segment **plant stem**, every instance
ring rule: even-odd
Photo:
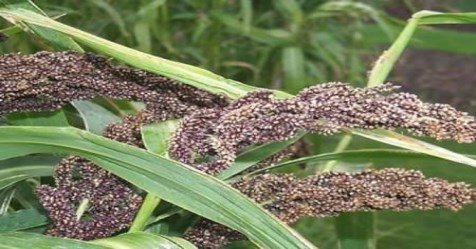
[[[403,30],[395,41],[388,50],[383,52],[383,53],[376,62],[374,66],[369,75],[368,86],[371,87],[376,86],[381,84],[385,81],[393,67],[396,62],[409,42],[418,25],[418,18],[411,18]]]
[[[129,232],[133,232],[142,231],[144,230],[150,217],[155,209],[158,205],[160,201],[160,198],[154,195],[155,194],[148,193],[145,198],[143,203],[134,220],[129,230]]]
[[[333,153],[337,153],[342,152],[347,148],[350,143],[352,139],[352,135],[350,134],[345,134],[341,139],[333,152]],[[332,160],[328,162],[327,162],[322,170],[322,172],[326,172],[330,171],[334,168],[338,161],[336,160]]]

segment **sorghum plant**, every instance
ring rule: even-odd
[[[290,141],[303,132],[330,135],[346,130],[403,129],[417,136],[426,136],[441,140],[452,140],[462,143],[473,143],[476,139],[476,118],[449,105],[426,103],[411,93],[397,92],[398,87],[391,84],[376,84],[377,80],[372,80],[374,87],[358,88],[346,83],[335,82],[315,85],[302,90],[294,96],[263,89],[252,90],[232,81],[230,89],[239,89],[240,93],[224,95],[227,80],[190,66],[151,58],[63,26],[48,18],[34,13],[0,9],[0,14],[29,23],[31,14],[37,25],[62,31],[93,47],[118,52],[121,56],[133,54],[148,61],[136,61],[137,66],[163,65],[178,71],[163,73],[166,77],[142,70],[115,64],[105,57],[91,53],[70,52],[41,52],[29,55],[11,54],[0,56],[0,114],[8,121],[11,114],[23,112],[49,112],[67,109],[69,102],[81,100],[97,101],[107,99],[113,103],[124,100],[144,103],[144,108],[123,118],[121,122],[107,124],[103,133],[104,139],[82,131],[67,129],[78,136],[79,145],[50,140],[51,134],[34,134],[35,128],[0,126],[0,148],[5,149],[0,159],[45,152],[77,152],[61,160],[54,168],[53,182],[40,182],[35,192],[48,217],[48,223],[45,233],[51,236],[91,241],[83,245],[107,245],[133,224],[143,223],[139,227],[153,226],[152,212],[160,210],[150,200],[164,196],[164,200],[202,216],[181,235],[198,248],[219,248],[233,241],[249,239],[261,247],[276,248],[312,248],[311,244],[287,227],[304,217],[327,217],[352,212],[427,210],[444,208],[456,211],[476,200],[476,189],[463,182],[452,183],[440,178],[427,178],[419,171],[400,168],[370,169],[356,173],[340,172],[317,172],[305,177],[265,171],[266,167],[300,154],[306,143],[299,141],[254,162],[231,179],[222,179],[222,173],[234,168],[239,159],[248,149],[278,142]],[[167,150],[158,152],[146,142],[143,127],[153,124],[160,124],[173,119],[181,120],[168,139]],[[187,172],[183,179],[163,178],[164,182],[156,182],[154,177],[164,174],[149,167],[151,162],[165,172]],[[7,132],[22,132],[32,129],[34,136],[29,140],[12,141]],[[100,149],[103,145],[111,150],[120,152],[110,156]],[[380,79],[379,70],[371,71],[371,79]],[[22,235],[0,234],[0,239]],[[147,237],[158,244],[160,236]],[[50,130],[64,134],[64,127]],[[207,80],[220,84],[210,88]],[[165,194],[153,190],[158,185]],[[145,236],[129,232],[124,235]],[[206,194],[195,191],[199,187]],[[185,195],[193,201],[183,200]],[[47,145],[39,150],[37,145]],[[178,187],[168,189],[163,186]]]
[[[184,118],[170,141],[169,156],[209,174],[217,174],[231,165],[240,151],[247,146],[290,139],[299,131],[327,134],[337,133],[341,128],[384,129],[405,128],[416,134],[469,143],[476,139],[476,119],[447,105],[424,103],[413,94],[393,92],[396,87],[389,84],[371,88],[354,88],[347,84],[339,83],[322,84],[305,89],[293,98],[275,99],[270,91],[263,90],[254,92],[234,101],[139,70],[111,65],[105,58],[91,54],[42,52],[31,55],[10,54],[0,57],[1,99],[1,114],[23,111],[50,111],[59,108],[69,101],[92,98],[97,96],[142,101],[146,104],[145,109],[136,115],[126,117],[123,122],[109,125],[104,133],[106,137],[140,147],[144,146],[140,137],[140,125],[175,118]],[[463,183],[452,183],[436,178],[426,178],[418,171],[398,169],[386,169],[357,173],[325,173],[299,179],[291,175],[262,174],[234,182],[232,186],[261,204],[284,222],[293,223],[305,216],[325,217],[347,212],[389,209],[398,211],[416,209],[448,208],[456,211],[476,199],[476,190]],[[55,187],[43,185],[36,189],[41,202],[53,223],[47,231],[50,235],[88,240],[106,237],[129,226],[138,210],[142,199],[128,184],[90,162],[79,157],[69,157],[60,162],[55,171]],[[218,248],[230,241],[243,238],[240,234],[224,226],[205,220],[200,222],[184,236],[201,248]],[[87,215],[77,218],[77,211],[85,200],[88,204]],[[208,162],[199,162],[200,158],[208,158]]]

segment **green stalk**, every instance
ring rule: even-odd
[[[160,198],[154,195],[155,194],[148,193],[145,198],[143,203],[136,216],[129,230],[129,232],[134,232],[143,231],[145,228],[150,217],[155,209],[156,209],[160,202]]]
[[[334,151],[332,152],[335,153],[339,153],[344,151],[345,150],[346,150],[352,139],[352,135],[350,134],[345,134],[339,142]],[[327,162],[322,170],[322,172],[328,172],[332,170],[336,165],[338,161],[336,160],[332,160],[328,162]]]
[[[222,31],[223,25],[218,22],[211,22],[210,32],[206,39],[203,43],[204,47],[204,50],[206,54],[208,59],[206,63],[208,65],[205,67],[211,69],[209,70],[217,71],[220,69],[221,55]],[[211,3],[211,10],[214,12],[224,12],[224,0],[212,0]]]
[[[164,121],[153,125],[143,126],[141,128],[141,133],[142,139],[147,150],[148,151],[164,157],[165,158],[169,159],[167,154],[169,141],[173,133],[177,128],[179,124],[179,120],[174,119],[172,120]],[[149,192],[146,196],[129,230],[131,232],[143,231],[147,225],[149,220],[152,215],[154,211],[158,206],[160,202],[160,198],[157,196]]]
[[[393,67],[396,62],[401,55],[405,48],[408,44],[418,25],[418,20],[420,19],[414,17],[410,19],[404,29],[395,41],[388,50],[383,53],[376,62],[374,66],[369,75],[368,86],[371,87],[377,86],[381,84],[385,81]]]

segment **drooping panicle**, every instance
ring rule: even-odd
[[[70,157],[62,160],[55,170],[55,179],[56,187],[43,185],[36,189],[41,203],[47,212],[52,222],[52,226],[48,229],[47,233],[54,236],[88,240],[110,236],[116,232],[128,227],[132,221],[143,199],[131,189],[128,184],[93,164],[78,157]],[[81,202],[85,202],[87,206],[85,214],[77,214]]]
[[[345,83],[329,83],[314,86],[303,90],[297,96],[287,99],[276,99],[272,97],[272,92],[264,90],[251,93],[227,106],[210,110],[203,110],[184,119],[178,131],[172,140],[170,155],[180,161],[191,164],[208,173],[215,174],[230,166],[240,150],[249,145],[286,140],[296,135],[297,131],[305,131],[323,134],[333,134],[344,128],[374,129],[379,128],[387,129],[404,128],[417,135],[431,136],[437,139],[450,139],[466,143],[474,142],[476,138],[476,119],[445,104],[434,104],[422,102],[415,95],[407,93],[393,93],[398,87],[388,84],[372,88],[355,88]],[[203,158],[203,153],[208,151],[209,155],[213,156],[212,160],[205,163],[195,157],[199,153]]]
[[[57,53],[41,52],[33,55],[12,54],[0,56],[0,115],[21,111],[47,111],[56,109],[73,100],[88,99],[99,96],[145,102],[146,108],[138,114],[128,116],[121,122],[108,125],[104,133],[106,137],[135,146],[143,147],[140,134],[141,125],[173,118],[179,118],[203,108],[212,108],[227,105],[228,101],[224,98],[169,79],[131,68],[113,66],[107,59],[96,55],[67,52]],[[88,161],[77,157],[68,157],[57,166],[55,172],[55,187],[44,185],[37,189],[40,200],[52,221],[52,225],[46,233],[56,236],[89,240],[108,236],[129,226],[142,200],[140,196],[131,189],[129,185]],[[78,219],[76,212],[83,201],[87,202],[85,214]]]
[[[9,54],[0,56],[0,115],[18,111],[41,111],[57,109],[66,103],[73,100],[90,99],[98,96],[144,102],[149,109],[159,116],[184,115],[200,108],[208,107],[223,106],[227,104],[227,100],[223,97],[212,94],[170,79],[139,70],[126,67],[113,66],[106,58],[92,54],[86,54],[71,52],[40,52],[32,55]]]
[[[388,168],[381,170],[368,170],[357,173],[334,172],[317,174],[300,180],[291,174],[283,174],[279,175],[269,174],[259,175],[236,182],[233,186],[252,199],[259,203],[263,203],[264,207],[286,223],[292,224],[300,218],[308,216],[317,217],[324,217],[333,216],[348,212],[368,212],[382,210],[404,211],[411,210],[427,210],[441,208],[447,208],[454,211],[461,209],[463,206],[476,201],[476,190],[461,182],[451,183],[439,178],[426,178],[420,171]],[[207,220],[202,220],[184,236],[200,248],[220,248],[231,241],[245,239],[245,237],[230,229]]]

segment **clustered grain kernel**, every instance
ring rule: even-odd
[[[68,102],[74,100],[91,99],[98,96],[145,102],[146,108],[162,119],[172,116],[182,116],[200,108],[223,106],[227,104],[227,100],[223,97],[212,94],[170,79],[139,70],[123,67],[113,66],[106,58],[88,53],[84,54],[72,52],[40,52],[32,55],[9,54],[0,56],[0,115],[19,111],[23,112],[53,110],[59,108]]]
[[[55,170],[55,179],[56,187],[42,185],[36,190],[41,203],[49,215],[53,225],[48,230],[49,235],[85,240],[90,240],[109,236],[120,230],[127,228],[133,219],[143,199],[131,189],[128,184],[99,167],[85,160],[78,157],[70,157],[62,160]],[[76,214],[78,207],[83,200],[87,200],[88,204],[87,211],[78,218]]]
[[[338,132],[343,128],[375,129],[380,128],[387,129],[404,128],[417,135],[423,135],[433,137],[437,139],[451,139],[463,143],[470,143],[476,140],[476,119],[464,112],[458,111],[449,105],[425,103],[418,99],[416,95],[405,93],[396,93],[392,92],[398,87],[388,84],[371,88],[355,88],[345,83],[327,83],[305,89],[296,96],[288,99],[274,99],[271,91],[263,90],[250,93],[244,97],[224,107],[203,109],[186,116],[172,139],[169,154],[174,158],[182,162],[193,165],[199,169],[211,174],[215,174],[225,169],[233,163],[239,151],[246,146],[290,139],[300,131],[305,131],[323,134],[332,134]],[[213,159],[204,162],[203,158],[211,155]]]
[[[439,178],[426,178],[420,171],[389,168],[380,170],[368,170],[357,173],[333,172],[317,174],[300,180],[291,174],[264,174],[241,180],[233,184],[234,187],[258,203],[265,203],[264,207],[283,221],[289,224],[295,223],[298,219],[306,216],[319,217],[327,217],[349,212],[368,212],[382,210],[404,211],[411,210],[428,210],[440,208],[445,208],[455,211],[461,209],[464,205],[472,203],[476,200],[476,189],[470,188],[468,184],[461,182],[451,183]],[[203,220],[186,234],[185,238],[200,248],[219,248],[231,241],[245,239],[241,234],[226,227],[207,220]]]
[[[128,116],[121,122],[108,125],[103,135],[109,138],[143,148],[139,130],[142,125],[173,118],[179,118],[202,108],[225,106],[229,102],[224,98],[169,79],[131,68],[113,66],[105,58],[95,55],[70,52],[53,53],[49,52],[42,52],[31,55],[9,54],[0,57],[0,115],[8,114],[13,112],[42,111],[56,110],[71,100],[91,99],[98,96],[116,99],[123,99],[145,102],[146,108],[138,114]],[[129,185],[89,161],[76,157],[67,157],[55,169],[55,187],[44,185],[37,189],[40,201],[53,223],[46,233],[56,236],[88,240],[109,236],[129,226],[133,219],[142,201],[141,197],[131,189]],[[82,200],[89,200],[85,216],[78,220],[75,215]]]
[[[291,99],[273,99],[271,91],[263,90],[252,92],[244,97],[232,102],[224,98],[166,78],[130,68],[114,66],[107,59],[93,54],[40,52],[32,55],[13,54],[0,56],[0,115],[18,112],[56,110],[72,100],[90,99],[98,96],[144,102],[147,107],[136,115],[127,116],[122,122],[108,125],[103,135],[114,140],[143,148],[139,129],[142,125],[169,119],[184,118],[172,139],[169,154],[180,161],[193,166],[209,174],[216,174],[233,163],[238,153],[248,146],[289,139],[302,130],[329,135],[343,128],[384,129],[404,128],[418,135],[425,135],[440,139],[451,139],[461,142],[474,142],[476,138],[476,123],[474,118],[447,105],[423,103],[413,94],[393,92],[397,87],[388,84],[373,88],[357,88],[341,83],[328,83],[307,88]],[[241,180],[232,185],[241,192],[258,202],[286,223],[293,223],[303,216],[323,217],[337,215],[344,212],[373,211],[384,209],[398,210],[446,208],[457,210],[476,199],[475,190],[462,183],[452,183],[436,178],[426,178],[418,171],[398,169],[386,169],[356,173],[327,173],[299,179],[289,174],[276,175],[264,174]],[[52,221],[52,227],[47,231],[50,235],[88,240],[109,236],[129,226],[143,199],[127,184],[89,161],[76,157],[67,157],[55,169],[55,187],[43,185],[37,191],[43,205]],[[231,241],[243,238],[239,233],[207,220],[202,220],[185,237],[201,248],[217,248]],[[296,144],[254,166],[261,167],[275,163],[287,156],[303,151],[302,142]],[[77,217],[78,206],[86,199],[89,203],[83,216]]]

